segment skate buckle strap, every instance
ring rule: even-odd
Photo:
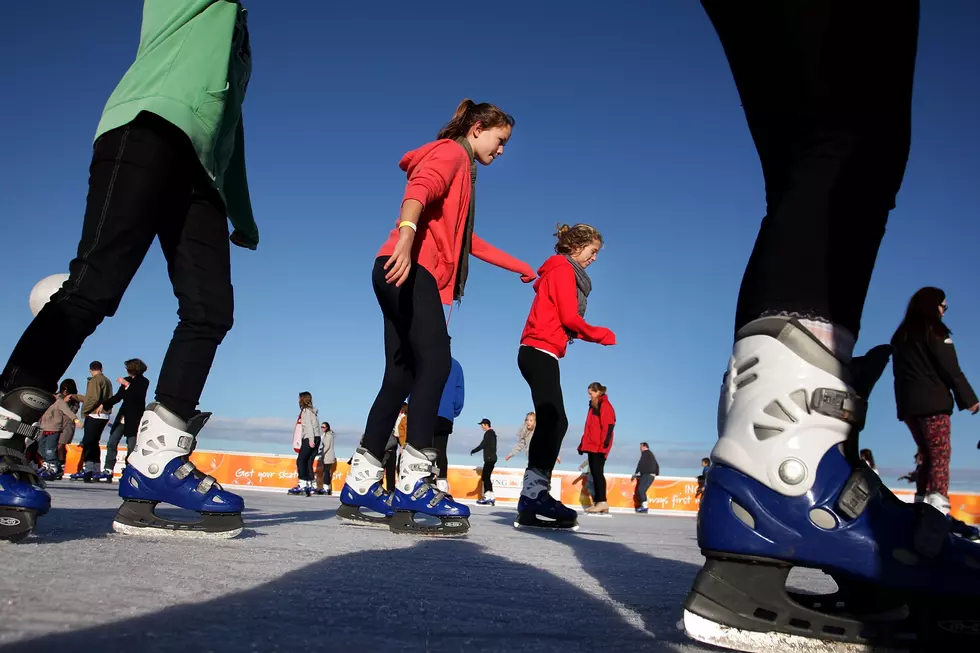
[[[812,411],[846,422],[859,428],[863,428],[866,416],[867,402],[856,394],[829,388],[818,388],[813,391],[810,404]]]
[[[206,494],[211,488],[217,484],[214,478],[199,471],[193,463],[189,460],[174,472],[174,476],[180,480],[182,480],[192,475],[196,477],[202,477],[196,489],[200,494]]]
[[[39,438],[42,432],[39,425],[35,424],[28,424],[12,417],[0,416],[0,430],[22,436],[30,440],[35,440]]]
[[[850,519],[855,519],[861,515],[874,496],[877,488],[877,477],[872,470],[859,468],[854,470],[845,485],[838,500],[838,507],[843,514]]]
[[[37,472],[28,462],[23,452],[8,447],[0,446],[0,474],[21,474],[26,476],[31,483],[45,487],[43,480],[38,476]]]

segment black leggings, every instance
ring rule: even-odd
[[[380,461],[403,402],[410,394],[407,442],[419,450],[431,447],[442,393],[450,372],[450,343],[441,301],[434,277],[420,265],[413,263],[409,276],[400,288],[386,282],[384,266],[389,257],[378,257],[375,263],[372,276],[373,287],[384,316],[384,338],[386,365],[381,388],[368,415],[362,445]]]
[[[314,481],[314,463],[315,455],[319,449],[320,437],[315,438],[314,445],[310,445],[308,438],[302,438],[300,450],[297,457],[297,468],[299,481]]]
[[[813,2],[701,0],[721,40],[762,165],[766,192],[766,213],[742,281],[736,314],[735,331],[760,316],[779,314],[830,321],[857,336],[870,279],[887,220],[904,175],[910,144],[912,81],[916,54],[919,2],[864,3],[844,0]]]
[[[185,421],[192,416],[201,396],[218,346],[233,323],[233,291],[231,280],[229,237],[224,204],[205,173],[187,136],[179,128],[152,114],[143,112],[131,123],[103,134],[94,144],[85,214],[76,258],[69,264],[69,279],[31,322],[13,351],[0,379],[0,392],[25,385],[53,390],[85,341],[106,317],[114,315],[126,290],[155,239],[159,240],[178,305],[179,321],[162,364],[155,398]]]
[[[605,456],[600,453],[590,453],[587,454],[589,467],[589,471],[592,477],[594,489],[593,501],[596,503],[607,501],[606,492],[606,482],[604,476],[604,472]]]
[[[548,354],[527,346],[520,346],[518,357],[518,365],[522,375],[530,387],[537,423],[534,435],[528,447],[528,468],[534,468],[549,476],[553,470],[557,460],[562,442],[568,427],[568,421],[564,406],[560,378],[560,370],[558,360]]]
[[[449,437],[453,429],[453,423],[447,419],[442,417],[438,417],[436,429],[433,439],[433,447],[437,452],[436,463],[439,469],[438,478],[447,479],[448,463],[448,458],[447,453]]]

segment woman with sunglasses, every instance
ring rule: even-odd
[[[894,382],[898,418],[907,425],[917,445],[922,458],[921,472],[917,476],[916,501],[928,503],[948,516],[950,508],[948,496],[950,453],[950,419],[954,409],[954,398],[957,408],[976,414],[980,408],[977,396],[959,366],[950,330],[942,321],[948,309],[944,291],[934,287],[924,287],[917,291],[910,300],[903,320],[892,338]],[[968,536],[976,537],[976,529],[972,528]]]

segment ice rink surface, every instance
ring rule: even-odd
[[[31,538],[20,544],[1,546],[0,651],[266,652],[271,651],[433,651],[582,652],[611,651],[694,652],[719,650],[690,642],[679,628],[683,601],[703,560],[696,543],[695,518],[625,514],[602,517],[579,516],[579,532],[537,532],[513,529],[514,508],[472,506],[471,531],[461,539],[429,539],[346,525],[335,518],[338,498],[246,492],[246,531],[234,540],[149,539],[114,534],[110,523],[120,502],[114,485],[65,481],[49,484],[54,505]],[[803,589],[826,589],[826,581],[814,575],[800,575],[794,584]]]

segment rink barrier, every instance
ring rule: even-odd
[[[199,469],[212,476],[225,487],[254,490],[283,491],[297,484],[296,455],[200,450],[195,451],[191,458]],[[646,494],[650,512],[693,515],[697,513],[699,500],[696,496],[697,480],[689,477],[658,476]],[[552,495],[571,507],[581,508],[591,504],[584,476],[578,472],[555,470],[552,479]],[[479,466],[450,465],[447,476],[453,496],[464,501],[479,499],[482,484]],[[516,503],[522,487],[524,468],[495,467],[491,477],[497,502],[504,504]],[[635,482],[629,474],[606,473],[607,500],[613,512],[632,511]],[[980,494],[956,492],[950,494],[951,514],[969,524],[980,524]],[[339,494],[349,468],[346,460],[337,460],[331,480],[332,489]],[[76,471],[80,458],[81,446],[68,445],[67,471]],[[892,488],[893,492],[905,501],[913,501],[913,490]],[[124,465],[125,451],[124,445],[120,449],[115,472],[118,479]]]

